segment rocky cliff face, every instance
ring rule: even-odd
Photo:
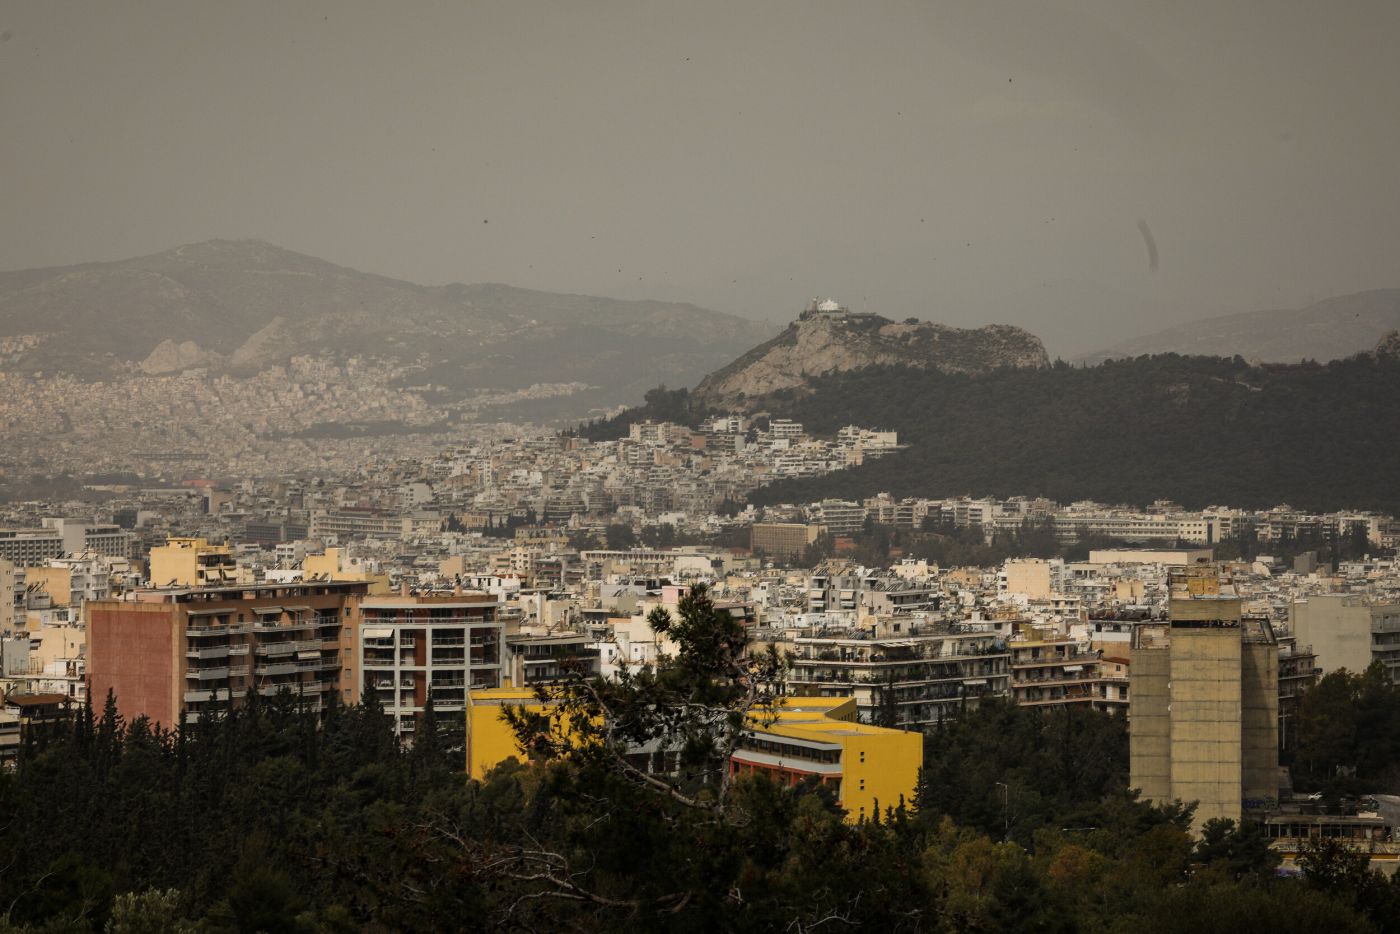
[[[710,408],[749,411],[761,409],[767,397],[780,392],[805,393],[815,377],[873,366],[908,366],[950,372],[978,373],[1004,367],[1031,368],[1048,366],[1048,357],[1040,339],[1020,328],[995,324],[975,329],[965,329],[927,322],[898,323],[873,315],[819,315],[794,322],[782,333],[705,378],[693,393],[698,402]]]

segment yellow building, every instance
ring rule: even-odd
[[[838,802],[851,822],[872,818],[877,809],[897,806],[901,801],[912,807],[923,753],[923,734],[858,723],[855,698],[809,697],[785,697],[771,722],[756,718],[731,757],[731,770],[737,773],[764,772],[779,781],[793,784],[812,777],[834,787]]]
[[[851,822],[872,818],[878,809],[913,803],[923,750],[921,734],[857,723],[854,698],[788,697],[772,717],[755,716],[728,763],[732,774],[765,773],[782,783],[795,784],[812,776],[832,787]],[[501,712],[504,707],[518,705],[537,713],[546,709],[532,690],[518,687],[469,692],[467,708],[466,753],[468,775],[476,780],[508,757],[527,758]]]
[[[466,722],[466,764],[468,776],[473,779],[481,780],[490,769],[509,758],[527,759],[514,732],[503,716],[504,707],[521,706],[532,712],[543,712],[544,706],[532,689],[506,688],[467,691]]]
[[[228,545],[213,545],[203,538],[186,538],[170,537],[165,545],[151,548],[149,559],[149,578],[152,586],[156,588],[213,586],[240,582],[238,568]]]
[[[41,589],[49,594],[51,605],[58,607],[68,606],[71,601],[71,587],[72,573],[69,567],[56,567],[38,566],[25,569],[25,584],[28,589]]]
[[[330,581],[363,581],[370,584],[369,591],[370,595],[385,595],[391,592],[388,575],[375,573],[361,559],[348,557],[343,548],[330,547],[320,554],[307,554],[302,561],[303,581],[321,580]]]

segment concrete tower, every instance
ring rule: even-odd
[[[1193,567],[1172,575],[1168,624],[1138,629],[1131,652],[1130,697],[1130,769],[1132,786],[1141,789],[1144,799],[1156,802],[1197,802],[1193,830],[1215,816],[1239,821],[1245,812],[1274,807],[1278,790],[1277,699],[1278,654],[1275,638],[1267,619],[1245,618],[1232,583],[1221,580],[1214,567]]]

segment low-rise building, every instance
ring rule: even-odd
[[[753,716],[729,759],[732,773],[767,774],[783,785],[812,779],[831,788],[850,821],[871,819],[889,808],[913,802],[922,759],[923,739],[921,733],[880,727],[859,722],[855,698],[809,697],[796,696],[782,698],[772,716]]]

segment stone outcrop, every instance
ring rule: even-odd
[[[967,329],[914,320],[898,323],[873,315],[806,315],[777,336],[703,379],[693,394],[705,407],[755,411],[766,397],[779,392],[805,393],[813,379],[834,373],[874,366],[907,366],[951,372],[980,373],[1004,367],[1044,367],[1049,361],[1041,340],[1023,329],[1004,325]]]

